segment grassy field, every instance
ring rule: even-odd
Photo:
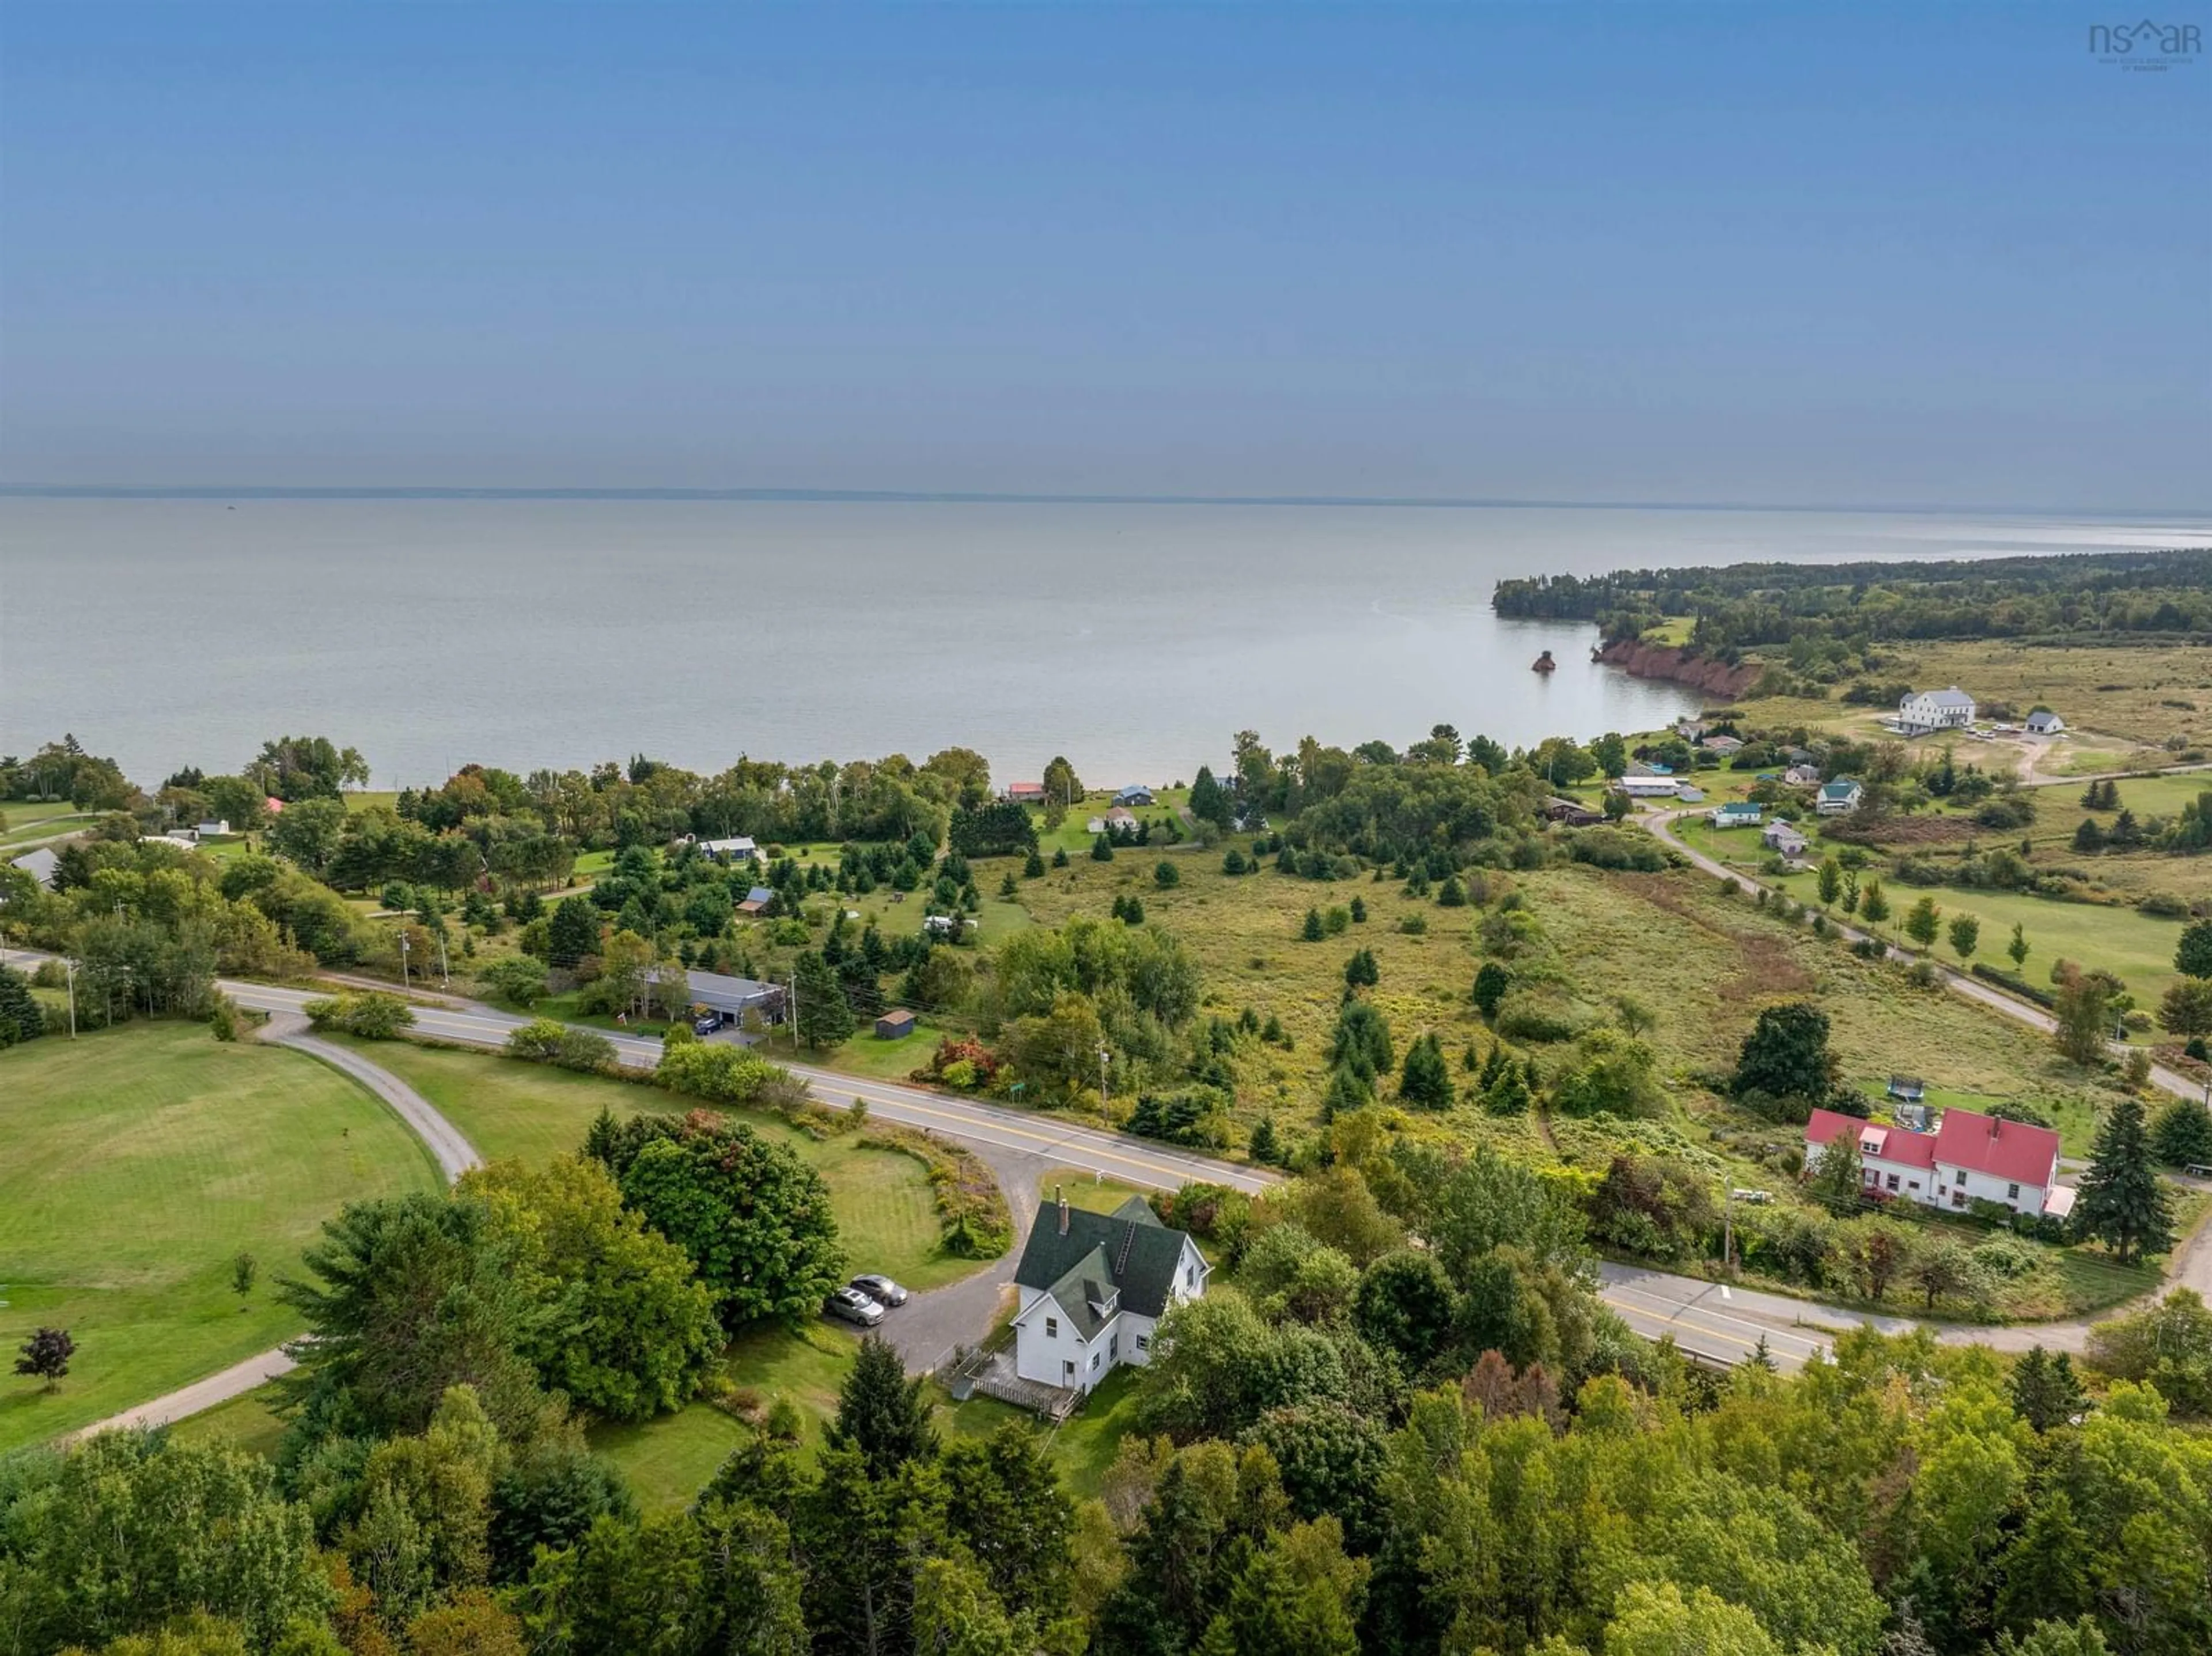
[[[252,1044],[220,1045],[198,1025],[136,1024],[75,1041],[47,1038],[0,1054],[0,1351],[11,1352],[34,1325],[69,1329],[79,1347],[70,1374],[52,1395],[27,1379],[0,1380],[0,1451],[85,1424],[213,1373],[301,1331],[296,1317],[274,1302],[270,1278],[295,1266],[301,1247],[344,1201],[435,1186],[435,1168],[417,1140],[365,1090],[308,1057]],[[242,1303],[230,1288],[230,1261],[242,1249],[257,1256],[261,1280]]]
[[[2007,705],[2021,717],[2033,706],[2048,705],[2064,719],[2074,735],[2054,758],[2057,774],[2094,753],[2141,763],[2134,755],[2180,735],[2188,745],[2212,745],[2212,676],[2201,649],[2138,642],[2050,646],[1990,640],[1905,643],[1887,647],[1883,665],[1866,677],[1928,687],[1959,684],[1984,706]],[[1738,713],[1755,725],[1805,727],[1863,737],[1874,732],[1879,709],[1848,706],[1838,699],[1752,698],[1736,704]]]
[[[79,813],[69,801],[38,802],[11,801],[0,803],[0,846],[18,845],[88,825],[97,818],[94,813]]]
[[[2125,903],[2063,901],[2023,893],[1948,887],[1928,889],[1884,878],[1893,914],[1886,929],[1895,937],[1905,911],[1923,895],[1934,896],[1946,925],[1954,914],[1972,913],[1981,923],[1975,958],[2010,969],[2004,951],[2015,923],[2032,948],[2024,973],[2040,984],[2060,957],[2111,971],[2125,982],[2141,1007],[2151,1010],[2177,976],[2172,958],[2184,921],[2144,915]],[[2046,810],[2032,840],[2040,852],[2063,855],[2063,863],[2110,876],[2126,864],[2170,889],[2186,876],[2212,880],[2205,858],[2176,858],[2157,855],[2079,858],[2055,851],[2069,839],[2072,824],[2084,814],[2076,804],[2067,810]],[[1806,903],[1817,901],[1815,873],[1769,876],[1761,871],[1768,858],[1755,828],[1714,829],[1701,819],[1684,819],[1674,830],[1686,843],[1781,889]],[[1819,836],[1816,824],[1807,823],[1813,838],[1808,861],[1838,848]],[[1939,940],[1936,955],[1948,964],[1960,964],[1946,937]],[[2146,784],[2123,783],[2124,803],[2133,791],[2150,792]]]
[[[356,1044],[358,1049],[406,1081],[447,1115],[485,1157],[540,1162],[577,1149],[602,1107],[621,1115],[688,1108],[690,1102],[647,1086],[581,1075],[493,1056],[395,1042]],[[730,1112],[763,1137],[787,1145],[817,1168],[831,1188],[833,1205],[854,1271],[880,1270],[912,1286],[927,1289],[959,1279],[978,1268],[975,1261],[954,1258],[943,1252],[932,1193],[921,1162],[905,1154],[864,1147],[848,1134],[818,1141],[774,1116],[750,1112]]]

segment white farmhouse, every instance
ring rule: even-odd
[[[1109,1216],[1070,1207],[1064,1198],[1043,1208],[1030,1232],[1015,1276],[1019,1298],[1015,1328],[1017,1372],[1023,1380],[1087,1392],[1121,1363],[1146,1364],[1156,1324],[1171,1305],[1203,1296],[1211,1269],[1189,1235],[1163,1225],[1143,1198],[1133,1197]]]
[[[1967,728],[1975,718],[1976,706],[1973,698],[1954,685],[1941,690],[1917,692],[1901,698],[1897,722],[1899,729],[1907,734],[1921,734],[1940,730]]]
[[[1847,815],[1857,810],[1863,801],[1863,789],[1856,781],[1847,778],[1838,778],[1823,784],[1816,796],[1815,807],[1817,814],[1823,816]]]
[[[1857,1134],[1864,1189],[1879,1199],[1906,1199],[1947,1210],[1965,1210],[1977,1199],[1998,1203],[2022,1214],[2063,1218],[2071,1211],[2075,1192],[2057,1182],[2060,1137],[2055,1131],[1955,1107],[1944,1112],[1936,1132],[1917,1132],[1822,1109],[1814,1109],[1805,1130],[1807,1162],[1812,1167],[1832,1138],[1846,1131]]]

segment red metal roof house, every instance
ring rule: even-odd
[[[1815,1110],[1804,1130],[1808,1166],[1838,1133],[1850,1129],[1857,1134],[1867,1190],[1885,1198],[1901,1198],[1949,1210],[1966,1210],[1975,1199],[2000,1203],[2021,1213],[2063,1217],[2071,1209],[2075,1192],[2056,1180],[2060,1138],[2057,1131],[1960,1108],[1945,1111],[1936,1132],[1916,1132],[1826,1110]]]

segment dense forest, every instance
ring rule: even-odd
[[[1691,646],[1702,653],[1789,644],[1802,637],[1842,637],[1865,641],[2003,637],[2076,636],[2098,634],[2212,634],[2212,549],[1898,563],[1807,564],[1766,562],[1665,570],[1622,570],[1592,577],[1542,575],[1501,581],[1492,600],[1498,615],[1514,618],[1583,620],[1600,624],[1608,640],[1634,637],[1667,616],[1694,616]]]

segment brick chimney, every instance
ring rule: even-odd
[[[1070,1222],[1070,1209],[1062,1187],[1056,1186],[1055,1192],[1058,1207],[1058,1234],[1064,1237],[1068,1234]]]

